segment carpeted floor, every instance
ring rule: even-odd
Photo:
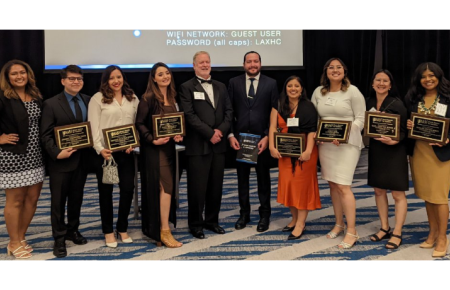
[[[132,244],[119,243],[118,247],[114,249],[106,247],[102,234],[95,176],[90,175],[86,184],[84,200],[82,210],[80,231],[89,240],[86,245],[78,246],[68,241],[68,256],[63,259],[56,259],[52,253],[53,240],[51,236],[50,217],[50,195],[47,179],[44,185],[36,213],[26,237],[34,249],[32,260],[209,260],[426,260],[434,260],[431,256],[432,249],[420,249],[418,245],[426,238],[428,228],[427,223],[424,202],[416,197],[412,188],[407,192],[408,204],[408,213],[403,233],[403,243],[398,250],[388,250],[384,248],[386,240],[377,244],[369,240],[369,236],[377,231],[380,226],[372,188],[366,186],[367,160],[367,152],[364,150],[356,172],[352,187],[356,198],[357,208],[357,231],[361,238],[355,247],[349,250],[340,250],[337,246],[342,239],[342,235],[334,240],[326,239],[325,235],[332,227],[335,222],[327,183],[319,178],[322,209],[310,212],[305,233],[300,240],[287,241],[287,234],[280,231],[290,220],[290,211],[276,202],[277,182],[278,169],[273,169],[271,173],[272,183],[272,212],[270,228],[267,232],[257,233],[256,226],[259,218],[257,209],[258,200],[256,192],[256,176],[252,172],[251,185],[251,197],[252,209],[251,222],[245,229],[238,231],[234,229],[234,224],[239,215],[237,192],[237,180],[235,170],[226,170],[220,219],[220,224],[226,231],[226,235],[218,235],[205,230],[206,239],[202,240],[195,239],[188,233],[187,220],[186,181],[184,173],[180,185],[180,201],[178,213],[178,227],[173,232],[174,236],[185,245],[178,249],[158,248],[153,241],[142,235],[140,228],[140,220],[135,220],[133,208],[130,215],[129,233],[134,240]],[[0,192],[0,260],[14,260],[6,255],[6,248],[8,237],[4,221],[3,210],[5,199],[4,192]],[[391,226],[394,225],[394,209],[392,197],[389,193],[390,206],[389,213]],[[115,209],[117,210],[118,194],[114,194]],[[441,259],[449,260],[449,255]]]

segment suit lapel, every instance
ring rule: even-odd
[[[203,92],[205,95],[205,101],[214,108],[214,107],[211,102],[210,99],[209,95],[207,93],[204,89],[200,82],[196,79],[198,78],[194,78],[193,81],[194,86],[195,90],[199,92]],[[214,86],[213,87],[214,89]]]
[[[244,99],[244,101],[248,108],[249,106],[250,108],[250,103],[247,95],[246,82],[246,75],[244,74],[240,81],[242,95]]]
[[[217,109],[219,104],[220,94],[218,86],[213,83],[212,86],[213,86],[214,100],[215,105],[215,109]]]
[[[71,109],[66,97],[64,93],[62,93],[58,95],[59,103],[63,110],[69,118],[72,123],[76,123],[75,117]]]

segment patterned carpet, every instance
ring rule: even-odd
[[[258,200],[256,192],[256,176],[252,172],[251,185],[251,196],[252,210],[251,221],[245,229],[238,231],[234,229],[234,224],[239,215],[236,176],[235,170],[226,170],[220,219],[220,224],[226,231],[226,235],[218,235],[205,230],[206,239],[202,240],[195,239],[189,234],[187,224],[186,178],[184,173],[180,185],[180,201],[178,213],[178,227],[173,233],[178,240],[184,243],[183,247],[177,249],[157,248],[152,240],[142,235],[140,228],[140,220],[134,220],[134,212],[132,208],[129,220],[129,233],[134,240],[132,244],[119,243],[118,247],[114,249],[106,247],[101,231],[98,196],[95,177],[90,175],[86,184],[80,231],[89,240],[86,245],[78,246],[68,241],[68,256],[63,259],[56,259],[52,254],[53,240],[51,236],[50,217],[50,197],[48,179],[44,184],[37,211],[27,234],[27,239],[34,249],[32,260],[198,260],[359,260],[434,260],[431,256],[432,250],[421,249],[417,246],[426,238],[428,228],[424,206],[424,202],[416,197],[412,188],[407,192],[408,204],[408,213],[403,234],[403,243],[399,250],[388,250],[384,248],[385,242],[377,243],[369,241],[369,236],[377,231],[380,226],[372,188],[366,186],[367,152],[364,150],[356,172],[352,187],[356,198],[357,208],[357,230],[361,238],[358,244],[350,250],[341,250],[337,247],[343,236],[333,240],[326,239],[325,235],[334,225],[334,217],[327,183],[319,178],[322,209],[310,212],[306,226],[307,230],[300,240],[287,241],[287,234],[280,231],[290,220],[290,211],[276,202],[277,182],[278,169],[271,170],[272,186],[272,214],[270,228],[267,232],[257,233],[256,226],[259,218],[257,208]],[[5,199],[4,192],[0,192],[0,260],[14,260],[6,255],[6,247],[8,240],[3,214]],[[394,225],[394,209],[392,197],[389,193],[390,206],[389,213],[391,226]],[[116,211],[118,202],[118,194],[114,194],[114,199]],[[438,260],[449,260],[448,256]]]

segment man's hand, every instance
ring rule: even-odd
[[[258,145],[259,152],[258,150],[258,155],[262,153],[268,146],[268,136],[263,137],[259,142]]]
[[[240,146],[238,140],[233,136],[234,137],[230,137],[229,140],[230,146],[235,150],[240,150]]]
[[[214,129],[214,134],[211,138],[211,140],[210,138],[211,143],[216,144],[220,142],[222,137],[223,137],[223,135],[221,131],[217,129]]]

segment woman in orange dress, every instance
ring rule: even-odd
[[[317,129],[318,114],[314,106],[307,98],[302,80],[297,76],[291,76],[286,81],[281,94],[278,108],[272,108],[269,133],[269,147],[271,156],[279,160],[279,168],[278,191],[277,201],[282,204],[290,208],[292,216],[292,220],[282,231],[287,232],[292,231],[287,240],[292,240],[299,239],[305,231],[305,224],[309,211],[321,208],[317,175],[317,168],[318,152],[317,147],[314,141],[314,136]],[[278,131],[284,133],[306,134],[306,148],[299,158],[289,157],[282,157],[274,144],[274,133]]]

